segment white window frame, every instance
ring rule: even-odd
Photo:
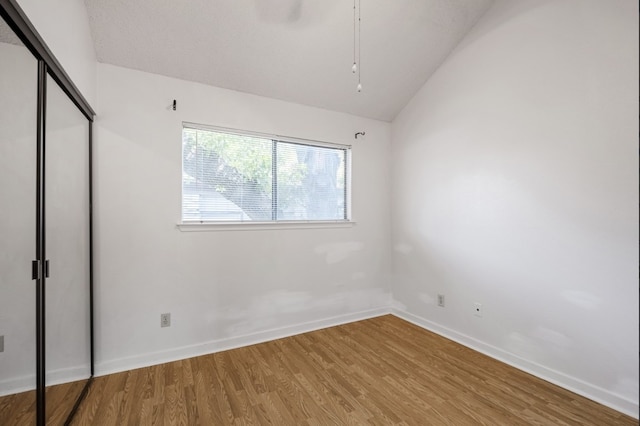
[[[190,129],[223,133],[254,137],[310,146],[345,150],[345,189],[346,219],[332,220],[282,220],[260,221],[217,221],[195,220],[183,220],[182,215],[183,202],[182,185],[180,203],[181,218],[176,227],[183,232],[247,230],[292,229],[337,228],[353,227],[356,223],[352,218],[352,160],[351,145],[332,143],[327,142],[259,132],[241,130],[230,128],[199,124],[188,122],[182,122],[181,135],[185,128]],[[184,159],[181,143],[181,163]],[[181,166],[181,177],[183,168]]]

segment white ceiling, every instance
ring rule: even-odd
[[[98,61],[230,89],[386,121],[393,119],[488,8],[494,0],[361,0],[361,65],[362,92],[356,92],[357,78],[351,71],[353,60],[353,0],[85,0]]]

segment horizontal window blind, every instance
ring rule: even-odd
[[[289,138],[285,141],[262,136],[184,126],[183,131],[182,222],[313,221],[327,221],[348,220],[348,147],[331,147],[324,143],[316,145],[308,141],[298,143]]]

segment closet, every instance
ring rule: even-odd
[[[93,376],[91,160],[91,129],[94,113],[35,30],[14,0],[0,0],[0,160],[0,425],[22,424],[55,425],[68,423],[87,390]]]

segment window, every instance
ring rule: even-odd
[[[310,221],[349,221],[348,197],[349,147],[294,139],[237,132],[232,130],[209,128],[184,123],[182,137],[182,157],[183,161],[182,184],[182,223]]]

